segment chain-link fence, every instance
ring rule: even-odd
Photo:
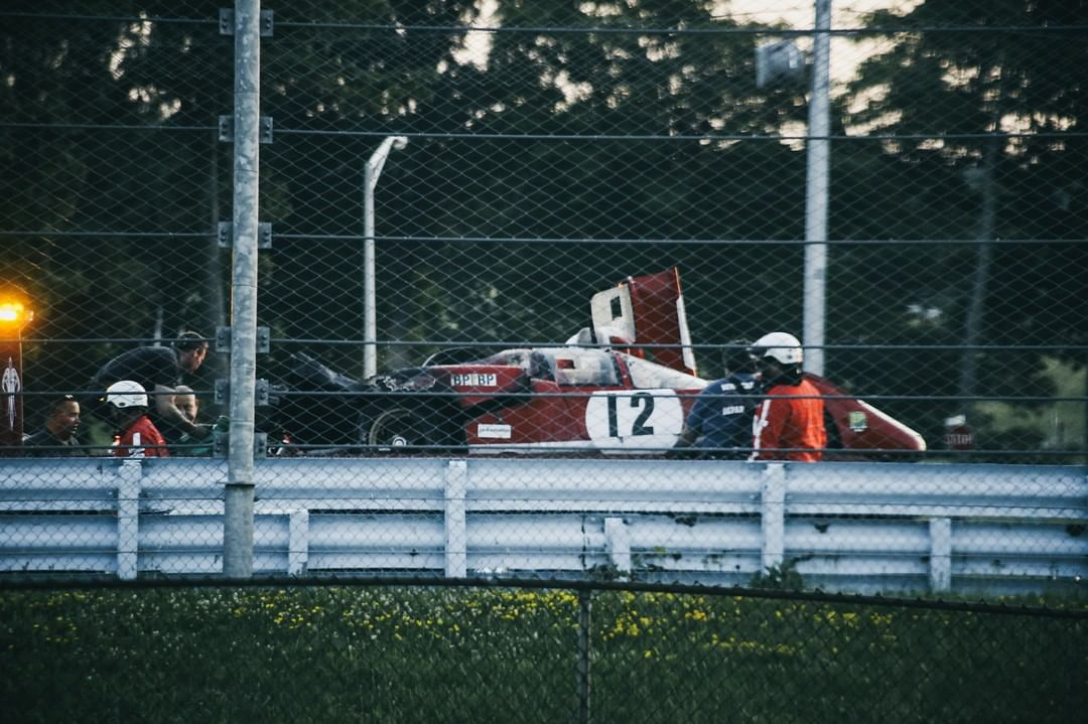
[[[0,10],[0,129],[5,448],[4,531],[7,571],[216,574],[223,565],[224,480],[238,482],[219,458],[229,446],[258,463],[255,543],[257,572],[404,571],[458,577],[492,572],[746,583],[766,574],[856,590],[977,590],[989,594],[1078,586],[1088,559],[1084,533],[1088,349],[1083,271],[1088,255],[1084,68],[1088,12],[1083,3],[818,3],[814,6],[686,2],[264,2],[257,37],[238,41],[237,10],[213,2],[10,2]],[[256,285],[237,282],[240,177],[259,178]],[[259,155],[240,159],[236,93],[259,91]],[[764,439],[787,397],[817,401],[794,433]],[[237,444],[250,427],[230,406],[243,380],[255,386],[253,453]],[[772,331],[800,337],[804,350],[757,344],[764,385],[759,388],[750,346]],[[239,340],[238,308],[255,292],[257,340]],[[238,52],[260,50],[260,84],[240,82]],[[134,470],[102,461],[165,451],[176,459]],[[740,463],[753,453],[759,460],[824,458],[818,466]],[[731,428],[696,425],[698,399]],[[235,353],[247,342],[258,350],[253,369]],[[156,429],[133,426],[145,404]],[[150,397],[111,385],[136,380]],[[189,385],[198,407],[173,391]]]
[[[911,602],[775,593],[640,590],[539,588],[388,586],[317,588],[293,585],[289,587],[26,591],[1,594],[4,676],[0,677],[7,721],[165,721],[270,719],[309,722],[425,720],[438,722],[513,719],[536,722],[632,722],[720,721],[724,714],[750,721],[830,722],[849,717],[863,722],[954,721],[1061,722],[1076,721],[1088,703],[1087,621],[1083,612]]]
[[[719,721],[724,711],[750,721],[1074,721],[1088,707],[1083,578],[1088,574],[1088,328],[1083,273],[1088,256],[1088,109],[1083,89],[1088,13],[1084,2],[523,2],[519,0],[276,2],[6,1],[0,11],[0,366],[4,367],[0,428],[0,694],[10,721],[347,720]],[[191,584],[226,575],[229,589]]]
[[[1049,3],[966,8],[960,3],[892,4],[872,17],[853,5],[832,8],[826,228],[812,228],[811,161],[805,138],[817,91],[804,77],[813,21],[811,8],[689,3],[433,3],[265,3],[260,114],[268,120],[261,156],[260,218],[272,248],[261,252],[259,321],[273,341],[258,373],[290,394],[267,427],[302,444],[370,445],[380,438],[356,402],[315,396],[320,380],[297,378],[300,354],[353,378],[417,366],[442,349],[469,346],[462,363],[507,350],[560,344],[591,323],[589,297],[628,278],[679,268],[695,368],[704,380],[723,375],[723,346],[780,329],[803,337],[807,247],[827,245],[823,339],[804,339],[828,379],[920,432],[932,456],[1009,462],[1080,462],[1085,446],[1084,179],[1083,99],[1079,84],[1084,18],[1079,4]],[[56,393],[86,391],[97,369],[117,353],[193,328],[210,338],[229,321],[229,250],[221,248],[219,223],[231,221],[231,129],[234,62],[231,23],[217,3],[102,3],[5,5],[4,280],[20,289],[37,318],[23,329],[26,432],[38,430]],[[213,380],[226,377],[223,355],[213,355],[195,381],[208,422],[215,419]],[[587,442],[586,430],[549,431],[530,418],[522,443]],[[460,416],[447,436],[465,444],[469,425],[495,423],[495,414]],[[535,379],[564,380],[551,358]],[[699,382],[676,380],[689,399]],[[104,425],[92,441],[109,444]]]

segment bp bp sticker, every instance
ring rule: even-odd
[[[668,389],[629,391],[596,391],[587,402],[585,422],[589,436],[598,447],[631,449],[668,448],[675,444],[683,426],[683,410],[679,399],[674,390]]]

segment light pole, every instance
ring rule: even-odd
[[[23,433],[23,407],[22,352],[21,335],[23,327],[33,319],[33,313],[23,299],[14,297],[0,299],[0,383],[0,446],[7,447],[21,446]]]
[[[369,378],[377,373],[377,359],[375,242],[375,224],[374,191],[387,158],[391,150],[403,150],[409,141],[405,136],[391,136],[385,138],[371,156],[365,165],[363,185],[364,239],[364,334],[363,379]]]
[[[826,280],[828,255],[827,238],[829,193],[830,155],[829,80],[831,9],[831,0],[816,0],[816,31],[814,39],[811,93],[806,144],[808,157],[807,168],[805,232],[805,258],[803,320],[804,370],[819,375],[824,375],[826,303]]]
[[[826,282],[828,253],[827,240],[830,162],[830,54],[831,0],[815,0],[815,29],[811,68],[811,81],[806,138],[807,150],[803,317],[804,370],[823,376],[825,363]],[[802,55],[790,39],[756,47],[756,84],[761,88],[776,83],[798,83],[804,78],[804,63]]]

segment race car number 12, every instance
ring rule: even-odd
[[[683,412],[681,403],[675,391],[670,389],[643,389],[635,391],[595,391],[586,403],[585,424],[589,438],[605,449],[658,449],[672,446],[680,433],[683,423]]]
[[[633,422],[630,435],[635,436],[654,435],[654,426],[646,424],[654,412],[654,399],[651,394],[644,392],[637,392],[629,398],[631,408],[642,408]],[[607,409],[608,415],[609,437],[620,437],[619,425],[618,402],[619,397],[609,395],[607,399]]]

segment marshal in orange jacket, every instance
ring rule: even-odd
[[[816,387],[808,380],[802,379],[797,386],[781,384],[775,386],[766,392],[767,398],[762,401],[756,410],[753,422],[753,447],[752,460],[784,460],[808,462],[820,461],[827,442],[827,436],[824,421],[824,404]]]

